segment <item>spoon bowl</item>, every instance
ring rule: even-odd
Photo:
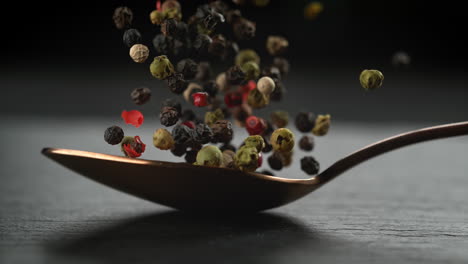
[[[241,212],[256,212],[281,206],[294,201],[317,189],[345,171],[360,163],[383,153],[414,143],[435,139],[468,134],[468,122],[457,123],[427,128],[404,133],[372,144],[357,151],[338,161],[315,177],[307,179],[289,179],[254,173],[248,173],[233,169],[198,166],[185,163],[177,163],[136,159],[77,150],[50,148],[44,148],[41,153],[68,168],[91,179],[113,188],[153,202],[186,211]]]

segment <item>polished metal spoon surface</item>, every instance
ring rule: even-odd
[[[246,173],[232,169],[197,166],[185,163],[177,163],[136,159],[76,150],[49,148],[42,149],[43,154],[68,168],[89,178],[108,186],[144,199],[181,210],[192,211],[208,210],[214,212],[236,212],[240,211],[251,212],[266,210],[284,205],[300,198],[317,189],[347,170],[364,161],[381,154],[407,145],[430,140],[468,134],[468,122],[461,122],[417,130],[397,135],[367,146],[338,161],[316,176],[309,179],[289,179],[253,173]]]

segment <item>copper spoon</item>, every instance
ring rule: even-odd
[[[246,173],[231,169],[196,166],[185,163],[177,163],[136,159],[76,150],[48,148],[42,150],[43,154],[70,169],[96,181],[116,189],[153,202],[182,210],[210,210],[214,212],[229,211],[245,211],[252,212],[264,210],[281,206],[296,200],[317,189],[352,167],[371,158],[392,150],[415,143],[436,139],[468,134],[468,122],[461,122],[416,130],[391,137],[367,146],[338,161],[318,175],[309,179],[289,179],[264,175],[255,173]]]

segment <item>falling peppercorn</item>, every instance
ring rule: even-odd
[[[359,79],[360,79],[361,86],[367,91],[374,90],[381,87],[383,83],[384,77],[382,73],[380,71],[376,70],[363,70],[360,75]]]
[[[152,24],[156,25],[160,25],[165,20],[165,16],[163,12],[159,10],[153,10],[150,14],[150,20]]]
[[[153,135],[153,145],[157,148],[163,150],[167,150],[171,149],[174,145],[175,143],[169,131],[165,130],[167,129],[159,128],[161,129],[156,130]]]
[[[236,167],[243,171],[251,172],[255,171],[258,167],[259,154],[256,148],[255,147],[243,146],[236,153],[235,159],[235,163]]]
[[[227,107],[230,108],[238,106],[242,104],[242,94],[238,92],[229,92],[225,94],[224,101]]]
[[[140,157],[145,150],[146,146],[141,140],[139,136],[132,137],[128,136],[125,136],[121,142],[121,149],[125,156],[133,158]]]
[[[315,125],[312,131],[313,134],[317,136],[323,136],[327,134],[329,130],[331,122],[331,116],[329,115],[319,115],[316,120],[315,123]]]
[[[248,131],[249,135],[259,135],[263,134],[266,129],[267,125],[264,119],[254,116],[249,116],[245,121],[246,130]]]
[[[260,57],[255,50],[251,49],[246,49],[239,51],[235,58],[235,65],[239,66],[240,67],[246,63],[252,61],[256,63],[258,65],[260,65]]]
[[[176,100],[177,99],[171,98],[167,98],[169,99],[165,99],[162,103],[162,107],[172,107],[176,109],[177,111],[177,112],[181,113],[182,109],[181,103]]]
[[[269,99],[266,95],[262,93],[257,89],[254,89],[249,92],[247,100],[248,105],[255,109],[263,108],[269,104]]]
[[[227,143],[231,141],[233,137],[233,131],[231,122],[230,122],[226,120],[217,120],[211,127],[211,128],[213,132],[213,143]]]
[[[260,73],[260,69],[257,63],[253,62],[254,61],[250,61],[245,63],[241,66],[241,70],[244,72],[246,81],[247,80],[255,80],[259,77]]]
[[[182,145],[186,147],[192,145],[195,137],[195,133],[193,129],[192,129],[187,126],[180,124],[176,124],[178,125],[175,125],[171,133],[172,137],[175,142],[176,145]]]
[[[173,19],[166,19],[162,22],[161,27],[161,32],[166,36],[171,37],[175,37],[177,34],[178,28],[178,24],[177,20],[172,18]]]
[[[163,107],[159,116],[161,124],[167,127],[175,125],[179,119],[179,113],[176,108],[170,107]]]
[[[117,29],[123,29],[128,27],[132,24],[133,18],[133,12],[127,7],[123,6],[115,9],[113,16],[113,20],[115,25]]]
[[[120,143],[124,137],[124,131],[118,126],[111,126],[105,130],[104,137],[105,141],[109,144],[111,145],[115,145]]]
[[[140,44],[142,40],[142,37],[139,31],[136,29],[131,28],[126,30],[123,35],[123,41],[126,46],[131,47],[136,44]]]
[[[289,152],[293,149],[294,145],[294,135],[289,129],[285,128],[279,128],[273,132],[271,136],[270,141],[273,146],[274,150],[281,152]]]
[[[304,135],[299,141],[299,148],[304,151],[312,151],[314,147],[314,139],[312,136]]]
[[[222,164],[223,157],[222,153],[219,149],[219,148],[215,146],[210,145],[204,147],[199,151],[198,151],[196,159],[196,165],[200,165],[214,167],[220,167]]]
[[[240,40],[248,40],[252,39],[255,35],[256,31],[256,24],[253,22],[247,19],[241,17],[234,22],[233,27],[234,35]]]
[[[242,84],[245,80],[246,76],[245,74],[239,66],[236,65],[231,67],[226,71],[226,79],[229,84],[234,85],[238,85]]]
[[[261,152],[265,146],[265,142],[262,136],[258,135],[252,135],[248,137],[244,140],[244,142],[245,146],[252,147],[256,148],[257,152]]]
[[[218,108],[214,111],[208,112],[205,113],[204,121],[206,125],[210,126],[215,123],[215,122],[219,120],[223,120],[224,119],[224,115],[222,110]]]
[[[151,91],[149,88],[145,87],[138,87],[140,88],[135,88],[131,93],[130,95],[133,102],[138,105],[142,105],[149,101],[151,97]]]
[[[212,141],[213,137],[213,132],[210,127],[206,124],[200,123],[201,124],[197,124],[195,128],[195,140],[200,143],[202,144],[206,144]]]
[[[288,124],[289,120],[289,116],[288,112],[284,111],[275,111],[270,115],[272,123],[277,127],[280,128],[286,127]]]
[[[198,71],[198,64],[191,59],[187,58],[180,61],[178,63],[176,68],[179,73],[183,74],[183,75],[186,80],[190,80],[194,79]]]
[[[197,92],[192,94],[192,99],[193,105],[199,107],[203,107],[208,105],[208,93],[204,92]]]
[[[269,36],[267,39],[266,47],[268,52],[272,55],[275,56],[283,54],[285,52],[289,45],[289,43],[284,37],[278,36]]]
[[[152,42],[154,48],[158,54],[170,54],[172,51],[172,44],[171,39],[162,34],[159,34],[154,37]]]
[[[310,112],[302,112],[298,113],[295,119],[295,123],[296,127],[300,132],[307,133],[311,131],[314,127],[316,118],[314,114]]]
[[[197,81],[201,82],[205,82],[209,80],[211,78],[212,72],[211,66],[209,62],[203,61],[198,64],[197,72],[195,78]]]
[[[172,64],[169,59],[164,55],[160,55],[162,56],[155,57],[153,62],[151,63],[150,68],[151,73],[154,77],[158,79],[163,80],[167,78],[171,75],[174,74],[174,68]]]
[[[140,111],[136,110],[126,111],[125,109],[123,112],[122,110],[121,116],[124,121],[126,124],[130,124],[138,128],[139,127],[143,124],[144,120],[144,116],[143,115]]]
[[[280,72],[283,77],[287,75],[289,73],[290,69],[290,64],[287,59],[286,59],[282,57],[275,57],[273,61],[273,66],[279,69]]]
[[[276,152],[275,151],[272,155],[271,154],[267,160],[269,165],[271,169],[279,171],[280,170],[283,168],[283,162],[281,156]]]
[[[169,76],[166,80],[168,88],[175,94],[181,94],[186,90],[188,86],[188,82],[184,79],[184,76],[180,73],[173,73],[175,74]]]
[[[144,63],[147,59],[149,55],[149,48],[144,45],[140,44],[136,44],[132,46],[129,52],[129,54],[133,61],[137,63]]]
[[[320,166],[317,160],[311,156],[306,156],[301,159],[301,169],[309,175],[314,175],[318,173],[320,169]]]
[[[270,96],[270,95],[275,89],[275,83],[273,79],[267,76],[266,76],[259,79],[256,86],[259,91],[266,96]]]

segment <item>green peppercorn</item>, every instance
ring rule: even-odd
[[[181,21],[182,17],[182,15],[181,11],[177,8],[169,8],[165,10],[164,9],[163,13],[166,19],[170,19],[173,18],[179,21]]]
[[[381,87],[383,83],[384,77],[382,73],[380,71],[376,70],[365,70],[361,72],[360,77],[359,79],[362,87],[367,91],[376,89]]]
[[[236,167],[237,167],[242,171],[252,172],[256,170],[258,166],[259,162],[258,163],[259,155],[257,149],[254,147],[243,146],[236,152],[235,161]]]
[[[245,79],[248,80],[255,80],[259,77],[260,73],[260,69],[257,63],[253,62],[254,61],[250,61],[245,63],[241,66],[241,70],[245,73]]]
[[[175,143],[170,132],[165,129],[161,128],[157,130],[156,130],[153,135],[153,145],[157,148],[163,150],[167,150],[171,149],[174,145]]]
[[[224,116],[223,111],[219,108],[214,111],[210,112],[206,112],[205,115],[205,122],[208,126],[212,126],[215,122],[219,120],[223,120],[224,118]]]
[[[150,13],[150,20],[152,24],[159,25],[165,20],[165,16],[163,12],[158,10],[155,10]]]
[[[219,148],[215,146],[210,145],[204,147],[199,151],[198,151],[196,159],[196,165],[200,165],[214,167],[220,167],[222,164],[223,157],[222,153]]]
[[[247,100],[248,105],[255,109],[262,108],[269,104],[269,98],[258,90],[259,89],[254,89],[249,92]]]
[[[313,127],[312,133],[317,136],[323,136],[327,134],[329,130],[331,121],[331,116],[329,115],[318,115],[317,120],[316,118],[314,129]]]
[[[285,128],[279,128],[274,131],[271,136],[270,141],[272,145],[274,150],[281,152],[289,152],[293,149],[294,145],[294,135],[289,129]]]
[[[174,74],[174,67],[170,61],[165,55],[160,55],[162,56],[155,57],[153,62],[151,63],[150,68],[151,73],[154,77],[158,79],[163,80]]]
[[[258,135],[253,135],[248,137],[244,140],[244,142],[245,146],[249,147],[253,147],[256,148],[257,152],[261,152],[265,146],[265,142],[262,136]]]
[[[288,124],[289,120],[289,116],[288,112],[284,111],[274,111],[270,116],[273,124],[277,127],[280,128],[286,127]]]
[[[256,63],[258,65],[260,65],[260,57],[254,50],[250,49],[245,49],[239,51],[235,58],[235,64],[240,67],[247,62],[252,61]]]

